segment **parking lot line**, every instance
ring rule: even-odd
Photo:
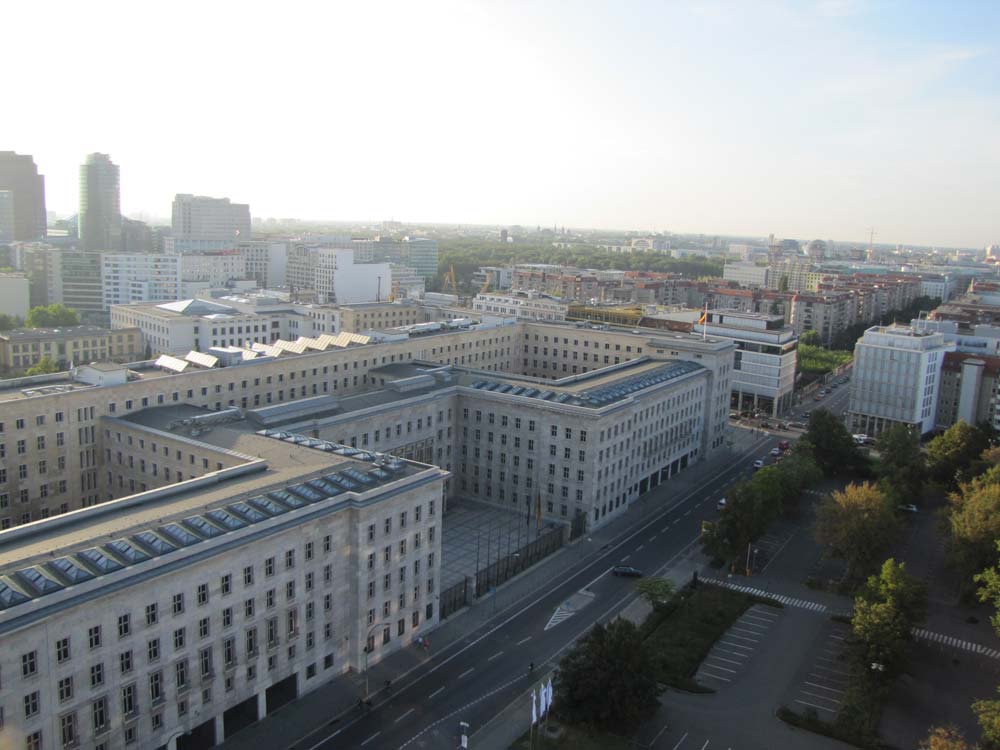
[[[841,701],[838,699],[811,692],[810,691],[802,690],[800,694],[809,696],[818,700],[827,701],[833,703],[837,705],[841,705]]]
[[[832,692],[843,694],[846,691],[833,688],[830,688],[820,684],[807,681],[803,684],[809,685],[818,689],[825,690]]]
[[[729,654],[733,656],[738,656],[739,658],[746,659],[748,656],[748,654],[733,651],[716,646],[715,649],[721,652]]]
[[[746,651],[754,651],[751,647],[740,644],[733,643],[723,640],[718,641],[731,647],[742,649]]]
[[[735,624],[731,626],[731,630],[748,634],[752,636],[761,636],[765,634],[764,632],[752,630],[743,627],[739,627]]]
[[[794,702],[807,706],[832,713],[836,713],[837,712],[829,707],[819,705],[798,699],[794,699]]]
[[[718,680],[727,682],[731,682],[731,679],[717,675],[709,673],[702,673],[702,676]]]
[[[672,749],[673,750],[678,750],[682,744],[687,738],[689,733],[685,732],[683,736],[681,738],[675,745]]]
[[[730,634],[728,637],[748,641],[754,643],[758,643],[762,640],[758,638],[750,638],[743,636]]]
[[[744,662],[713,655],[709,655],[706,659],[713,659],[726,662],[732,664],[740,665]]]
[[[716,665],[712,664],[708,664],[702,663],[702,669],[709,669],[727,672],[727,673],[736,674],[736,670],[729,668]],[[713,657],[707,657],[706,662],[707,659]]]

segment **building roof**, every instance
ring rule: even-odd
[[[49,328],[20,328],[0,333],[0,338],[5,338],[14,341],[54,339],[64,339],[88,336],[102,336],[112,332],[100,326],[88,325],[78,325]],[[137,329],[126,329],[131,333]]]

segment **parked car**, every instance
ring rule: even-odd
[[[637,578],[643,576],[642,571],[634,567],[628,566],[621,565],[612,567],[612,575],[616,576]]]
[[[726,500],[723,496],[723,498],[719,499],[716,506],[717,511],[721,512],[725,510],[727,506],[726,505]]]
[[[916,505],[912,504],[901,504],[897,506],[898,510],[908,513],[918,513],[919,511]]]
[[[777,447],[775,447],[771,449],[770,454],[772,456],[777,456],[781,455],[781,449]]]
[[[753,469],[756,470],[761,468],[764,466],[764,462],[762,459],[758,459],[753,462]]]

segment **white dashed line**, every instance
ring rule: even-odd
[[[366,745],[373,740],[382,733],[380,732],[381,731],[377,732],[361,743],[361,747]]]
[[[620,562],[624,563],[625,562],[630,558],[630,555],[626,555],[622,558],[621,558]]]
[[[445,688],[443,686],[431,693],[428,697],[428,698],[432,698],[441,693]]]
[[[470,674],[474,671],[475,667],[471,668],[459,675],[457,679],[461,679]]]
[[[635,551],[638,552],[639,552],[644,549],[644,545],[641,545],[637,547]]]
[[[487,661],[491,662],[502,655],[504,653],[501,651],[489,657]]]
[[[414,712],[415,708],[411,708],[403,714],[396,719],[395,718],[394,723],[398,723],[404,719],[409,715]]]
[[[531,639],[531,636],[527,636],[521,640],[514,644],[518,646],[522,645]]]

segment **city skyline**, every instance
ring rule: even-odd
[[[254,216],[336,219],[392,217],[428,223],[551,225],[760,236],[866,238],[874,226],[877,242],[978,248],[998,241],[991,208],[999,196],[994,176],[1000,163],[997,142],[996,53],[987,34],[997,10],[976,2],[943,6],[828,1],[802,5],[633,5],[631,14],[618,14],[604,4],[588,4],[569,17],[548,3],[528,8],[475,4],[394,7],[391,12],[338,8],[311,12],[294,5],[275,19],[229,13],[224,6],[200,9],[199,23],[189,29],[180,13],[157,18],[160,38],[179,38],[205,54],[186,59],[150,53],[142,35],[127,35],[127,5],[106,5],[121,44],[104,49],[83,45],[94,22],[86,9],[60,3],[58,12],[23,6],[12,9],[14,26],[46,25],[48,44],[59,50],[11,82],[13,99],[39,110],[65,72],[61,60],[74,59],[76,76],[113,65],[130,95],[110,97],[95,114],[89,91],[63,89],[65,111],[85,113],[67,129],[64,117],[11,119],[4,148],[32,156],[46,180],[48,206],[60,213],[76,212],[76,170],[87,153],[104,152],[122,167],[122,213],[166,216],[175,193],[220,196],[251,205]],[[226,72],[226,87],[195,83],[215,66]],[[232,45],[269,52],[240,57],[240,68],[230,67]],[[187,80],[182,100],[156,95]],[[14,54],[28,57],[27,35],[12,41]]]

